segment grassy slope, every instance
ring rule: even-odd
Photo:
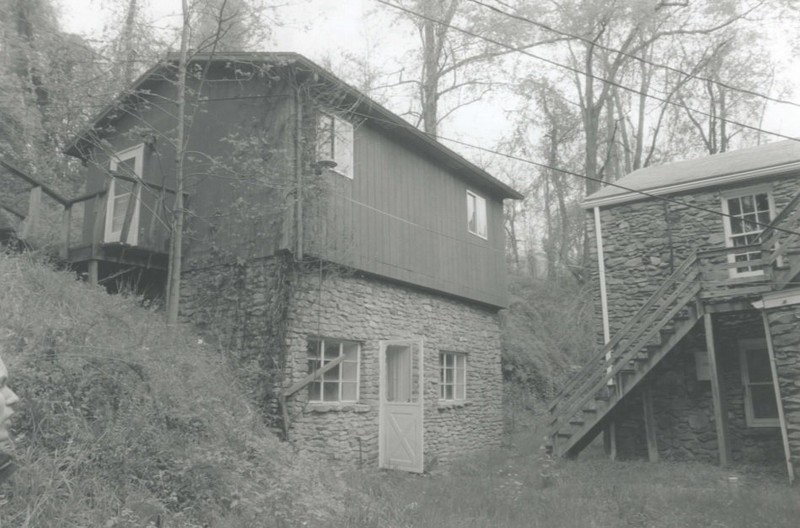
[[[71,274],[55,272],[30,258],[0,254],[0,353],[9,367],[12,386],[22,398],[13,424],[18,437],[16,451],[20,466],[13,482],[0,487],[0,526],[144,526],[151,515],[160,511],[165,526],[300,526],[335,514],[338,507],[336,482],[310,461],[295,455],[264,428],[255,409],[247,404],[222,356],[187,330],[171,331],[162,323],[163,315],[144,308],[133,298],[107,295],[100,289],[76,282]]]

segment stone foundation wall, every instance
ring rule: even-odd
[[[723,220],[721,213],[722,192],[762,185],[772,189],[777,215],[797,192],[797,177],[792,177],[757,183],[747,183],[719,190],[694,192],[670,197],[688,205],[681,205],[652,199],[601,208],[601,219],[610,327],[612,337],[646,301],[649,297],[684,259],[696,249],[725,247]],[[588,210],[586,214],[586,226],[590,241],[588,249],[594,287],[595,325],[598,337],[598,343],[602,343],[602,322],[594,218],[594,211]],[[703,211],[689,206],[707,209]]]
[[[424,455],[426,466],[469,452],[500,444],[502,432],[502,388],[499,321],[496,311],[375,278],[361,278],[335,271],[290,268],[278,256],[235,266],[214,266],[185,272],[182,291],[182,316],[238,355],[242,374],[256,401],[262,402],[267,420],[277,428],[282,420],[274,397],[279,384],[287,387],[308,375],[307,343],[310,336],[361,342],[360,396],[356,404],[328,404],[308,403],[308,388],[301,389],[289,400],[290,440],[299,449],[352,465],[378,465],[379,340],[424,338]],[[456,405],[439,401],[439,351],[467,353],[466,401]],[[283,379],[275,367],[281,363],[286,353],[286,370]]]
[[[656,367],[644,381],[652,388],[654,413],[656,421],[659,456],[668,460],[695,460],[717,463],[719,458],[713,403],[710,381],[697,379],[694,350],[705,350],[705,340],[702,329],[698,327]],[[728,406],[729,437],[733,460],[753,464],[779,463],[783,455],[783,451],[779,429],[748,427],[745,420],[744,395],[739,361],[738,340],[752,338],[764,338],[763,327],[759,312],[754,312],[717,318],[715,325],[715,336],[724,394]],[[647,457],[641,394],[638,389],[629,395],[618,411],[618,452],[621,457]]]
[[[775,357],[776,366],[787,428],[792,463],[796,478],[800,476],[800,304],[767,310],[767,316],[769,323]]]
[[[499,322],[495,311],[377,279],[326,273],[303,275],[294,293],[288,338],[293,381],[301,380],[307,373],[307,338],[317,336],[361,342],[360,391],[358,404],[345,405],[308,404],[307,390],[299,391],[290,408],[292,416],[292,437],[298,448],[352,464],[376,465],[378,460],[379,366],[379,340],[404,339],[420,336],[424,339],[424,457],[427,467],[476,450],[499,445],[502,433],[502,389]],[[466,403],[455,405],[439,401],[439,351],[462,352],[467,354]]]

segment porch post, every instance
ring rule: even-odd
[[[95,287],[98,283],[98,260],[88,260],[88,273],[89,283]]]
[[[790,485],[794,480],[794,469],[791,456],[791,450],[789,442],[787,426],[781,394],[774,349],[772,341],[772,336],[766,309],[766,305],[761,311],[769,357],[779,420],[782,439],[787,466],[788,475]]]
[[[714,338],[712,314],[706,312],[703,316],[704,320],[706,346],[709,362],[716,431],[717,436],[720,460],[720,466],[726,467],[731,459],[731,452],[728,434],[727,402],[724,397],[723,384],[719,372],[715,350],[715,342]]]
[[[656,462],[659,460],[656,431],[656,426],[653,408],[652,391],[651,386],[647,385],[643,388],[642,395],[646,438],[648,455],[650,462]]]

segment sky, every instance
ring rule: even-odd
[[[274,30],[273,41],[267,45],[269,50],[298,52],[318,62],[346,53],[364,54],[369,51],[374,60],[391,61],[415,44],[417,38],[411,25],[398,24],[373,0],[292,0],[292,6],[281,11],[282,25]],[[490,98],[460,110],[445,122],[440,130],[442,136],[455,138],[468,143],[492,147],[510,129],[506,115],[514,110],[508,98]],[[61,2],[61,20],[63,29],[90,38],[101,38],[110,15],[108,0],[56,0]],[[796,81],[795,93],[789,98],[800,101],[800,58],[791,57],[787,39],[798,33],[790,28],[775,28],[773,46],[785,77]],[[762,128],[791,136],[800,136],[800,107],[769,103]],[[141,0],[145,12],[153,24],[159,27],[176,27],[180,19],[180,0]],[[365,23],[366,16],[383,17],[380,26],[393,28],[390,32]],[[469,157],[475,161],[481,154],[474,152]],[[398,112],[404,108],[393,107],[391,100],[388,107]],[[463,147],[451,144],[454,149],[463,152]]]

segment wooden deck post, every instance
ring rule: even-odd
[[[88,260],[88,276],[90,284],[94,286],[98,285],[98,266],[99,260]]]
[[[612,419],[604,429],[603,434],[604,450],[609,459],[613,461],[617,460],[617,451],[616,422]]]
[[[72,207],[71,204],[65,206],[62,216],[61,250],[60,255],[63,260],[68,260],[69,256],[69,250],[71,234],[71,211]]]
[[[643,388],[642,395],[645,429],[649,462],[656,462],[659,460],[655,419],[653,407],[652,392],[651,386],[647,385]]]
[[[24,227],[22,231],[21,238],[24,240],[28,239],[37,232],[41,208],[42,188],[41,186],[37,186],[30,189],[30,194],[28,212],[25,221]]]
[[[715,349],[712,314],[706,312],[703,316],[704,320],[706,347],[708,355],[714,411],[720,461],[720,466],[726,467],[731,459],[731,449],[729,441],[728,430],[727,403],[725,399],[724,387],[720,376]]]

